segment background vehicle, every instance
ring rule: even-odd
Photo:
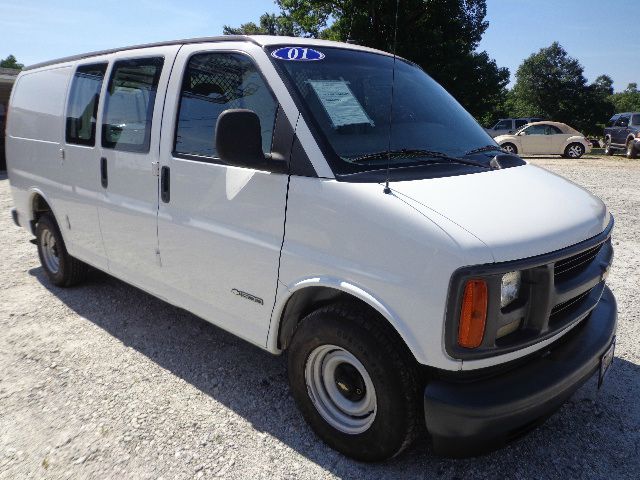
[[[623,151],[628,158],[635,158],[639,155],[636,140],[640,138],[640,112],[628,112],[614,115],[609,121],[608,126],[604,129],[605,143],[605,155],[612,155],[617,151]]]
[[[52,283],[65,287],[79,283],[91,264],[277,355],[287,350],[290,390],[307,422],[325,442],[347,455],[367,462],[397,456],[426,425],[437,453],[460,456],[495,448],[544,419],[595,372],[608,368],[616,325],[616,301],[604,282],[614,254],[610,239],[614,221],[603,202],[575,184],[505,153],[455,100],[420,68],[394,55],[358,46],[302,38],[227,36],[153,44],[82,55],[36,65],[20,72],[11,96],[7,143],[14,221],[35,234],[42,268]]]
[[[500,135],[509,134],[513,133],[525,125],[529,123],[541,121],[541,118],[529,117],[524,117],[522,118],[514,118],[500,119],[493,127],[485,129],[491,136],[495,138]]]
[[[555,154],[570,158],[580,158],[583,154],[591,151],[591,143],[579,132],[563,123],[555,122],[537,122],[528,125],[513,135],[503,135],[495,138],[496,142],[507,152],[526,155],[549,154]]]

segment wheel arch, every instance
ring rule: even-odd
[[[314,278],[298,282],[288,289],[286,296],[274,310],[268,343],[268,349],[275,352],[281,352],[286,350],[300,321],[308,314],[326,304],[343,301],[355,302],[372,311],[389,330],[390,334],[397,336],[413,359],[417,361],[422,357],[418,345],[409,340],[408,328],[392,310],[376,297],[360,287],[351,283],[327,278],[322,279]]]
[[[46,213],[51,213],[53,216],[55,221],[58,222],[57,217],[50,200],[44,192],[37,188],[33,188],[29,190],[28,204],[28,220],[31,233],[35,235],[35,229],[39,218]]]

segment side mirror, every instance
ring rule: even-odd
[[[285,159],[275,159],[271,155],[265,156],[262,150],[262,140],[260,120],[258,116],[254,111],[246,109],[229,109],[222,112],[218,118],[215,131],[215,145],[218,156],[221,160],[230,165],[284,173],[287,167]]]

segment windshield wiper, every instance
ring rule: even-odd
[[[473,149],[465,153],[464,155],[470,155],[476,153],[486,152],[493,151],[502,151],[501,147],[500,147],[496,145],[488,145],[486,146],[485,146]]]
[[[442,152],[426,150],[416,150],[402,149],[404,150],[385,151],[377,152],[350,159],[347,160],[354,163],[359,163],[365,161],[377,159],[392,158],[414,158],[426,157],[430,159],[442,159],[447,160],[452,163],[464,164],[488,169],[492,169],[491,166],[471,160],[454,157]]]

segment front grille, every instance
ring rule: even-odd
[[[451,281],[457,290],[451,297],[449,314],[452,321],[447,331],[449,350],[455,358],[472,359],[483,358],[515,351],[528,347],[555,336],[560,332],[588,317],[599,301],[605,289],[604,274],[611,264],[613,256],[610,233],[613,225],[612,220],[606,230],[595,237],[562,250],[520,261],[508,262],[491,267],[484,267],[479,273],[477,268],[471,267],[459,270]],[[460,317],[460,300],[466,279],[480,277],[486,279],[489,296],[485,334],[480,347],[471,350],[457,346],[457,322]],[[522,273],[522,282],[517,301],[503,308],[499,302],[503,273],[519,269]],[[502,336],[505,327],[518,323],[518,328]]]
[[[552,308],[550,315],[550,324],[557,320],[559,316],[568,314],[572,310],[579,306],[581,301],[587,298],[593,289],[589,289],[581,294],[557,305]]]
[[[555,276],[556,283],[570,276],[576,275],[588,267],[590,263],[598,254],[602,247],[602,243],[589,249],[559,261],[555,263],[554,278]]]

